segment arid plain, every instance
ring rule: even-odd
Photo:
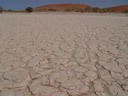
[[[128,96],[128,17],[123,14],[90,14],[82,13],[84,14],[74,13],[16,13],[11,14],[6,13],[4,14],[0,14],[0,96]]]

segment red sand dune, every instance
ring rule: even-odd
[[[65,4],[61,4],[47,5],[35,8],[35,10],[38,9],[48,9],[52,8],[58,10],[63,10],[67,8],[78,8],[83,9],[89,7],[90,7],[90,6],[82,4],[72,4],[69,3]]]
[[[83,9],[88,7],[93,8],[91,6],[82,4],[73,4],[68,3],[64,4],[54,4],[46,5],[34,8],[35,11],[42,9],[52,9],[50,8],[57,10],[61,10],[61,11],[66,9],[69,8],[74,8]],[[103,9],[110,9],[114,10],[118,12],[121,12],[127,9],[128,9],[128,5],[120,5],[122,6],[117,6],[105,8]]]
[[[120,6],[116,6],[107,8],[107,9],[111,9],[117,11],[117,12],[121,12],[127,9],[128,9],[128,5],[122,5]]]

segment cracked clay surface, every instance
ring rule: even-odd
[[[68,14],[6,14],[8,13],[0,15],[0,96],[128,96],[128,17],[124,16],[99,15],[95,15]]]

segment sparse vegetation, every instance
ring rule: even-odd
[[[84,9],[86,13],[87,12],[92,12],[92,8],[90,7],[88,7]]]
[[[109,9],[108,12],[117,12],[115,10]]]
[[[32,12],[33,10],[33,8],[31,7],[27,7],[26,10],[28,12]]]
[[[84,9],[72,8],[68,8],[64,10],[67,12],[73,12],[71,11],[78,12],[97,12],[101,13],[110,12],[117,12],[115,10],[109,9],[100,8],[96,7],[92,8],[90,7],[88,7]],[[127,14],[127,9],[126,12]]]
[[[0,5],[0,12],[2,15],[3,9]]]
[[[108,9],[101,9],[103,12],[104,14],[104,12],[108,12]]]
[[[71,8],[71,10],[76,12],[77,11],[81,9],[76,8]]]
[[[100,14],[101,13],[104,13],[104,9],[99,9]]]
[[[66,12],[71,12],[73,10],[70,8],[65,9]]]
[[[8,11],[12,11],[14,10],[8,9]]]
[[[48,11],[55,11],[57,10],[50,8],[52,9],[48,9]]]
[[[40,12],[44,12],[48,11],[48,9],[42,8],[34,10],[34,11]]]
[[[74,12],[72,11],[76,12],[79,12],[81,10],[77,8],[68,8],[64,10],[67,12]]]
[[[124,13],[128,13],[128,9],[127,9],[122,12]]]
[[[103,9],[104,12],[116,12],[114,10],[110,9]]]
[[[116,11],[116,8],[115,10],[111,8],[104,8],[94,7],[94,8],[89,6],[84,8],[75,7],[69,8],[67,6],[67,8],[63,10],[64,9],[59,9],[50,7],[46,8],[48,7],[44,8],[46,7],[39,8],[41,7],[37,8],[35,8],[34,11],[37,12],[46,12],[51,11],[49,12],[58,11],[73,12],[83,12],[81,13],[85,12],[89,12],[104,13],[111,12],[112,13],[113,12],[121,12],[119,11],[118,10]],[[7,9],[9,10],[4,10],[4,12],[25,12],[25,10],[15,10]],[[33,10],[33,8],[31,7],[27,7],[26,10],[28,12],[32,12]],[[127,9],[123,11],[122,12],[123,13],[128,13],[128,9]],[[2,13],[3,9],[0,5],[0,13]]]
[[[96,7],[95,6],[92,10],[94,11],[92,12],[99,12],[100,8]]]

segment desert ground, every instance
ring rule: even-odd
[[[128,96],[128,16],[125,16],[125,14],[90,14],[82,13],[84,14],[74,13],[5,13],[0,15],[0,96]]]

